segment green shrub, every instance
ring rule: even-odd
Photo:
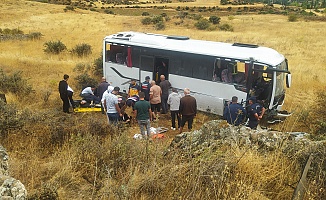
[[[158,30],[164,30],[165,29],[165,25],[164,22],[160,21],[162,22],[158,22],[155,26],[155,29]]]
[[[290,14],[288,17],[288,21],[291,22],[296,22],[298,20],[298,16],[294,14]]]
[[[42,36],[43,35],[39,32],[33,32],[27,35],[29,39],[34,40],[39,40]]]
[[[91,45],[84,43],[80,44],[79,44],[75,46],[76,47],[72,49],[71,52],[73,55],[77,55],[78,57],[82,57],[90,55],[92,53],[91,46]]]
[[[66,5],[66,9],[69,10],[75,10],[73,6],[68,5],[67,7]]]
[[[16,29],[12,29],[10,32],[10,34],[14,35],[23,34],[24,34],[24,32],[18,28]]]
[[[44,52],[52,54],[58,54],[62,52],[67,49],[65,45],[59,40],[57,41],[49,41],[45,43],[44,44],[45,47]]]
[[[153,17],[152,20],[153,24],[157,24],[161,22],[163,22],[163,17],[161,15],[157,15]]]
[[[97,76],[102,76],[103,74],[103,57],[102,54],[99,58],[95,59],[93,65],[94,65],[94,69],[93,74]]]
[[[214,24],[219,24],[221,19],[220,17],[214,16],[210,16],[209,19],[210,22]]]
[[[83,73],[85,71],[86,67],[87,66],[83,63],[77,63],[74,69],[72,70],[75,72]]]
[[[195,27],[200,30],[206,30],[210,25],[208,20],[206,19],[203,19],[199,20],[199,21],[195,23]]]
[[[110,10],[105,10],[104,12],[107,14],[114,14],[114,12]]]
[[[151,24],[152,20],[150,17],[146,17],[141,20],[141,21],[143,25],[147,25]]]
[[[18,110],[15,105],[5,104],[1,99],[0,101],[0,109],[1,113],[0,118],[0,132],[1,136],[6,136],[6,135],[10,129],[17,129],[21,128],[24,124],[23,120],[22,119],[22,113],[18,111]]]
[[[151,15],[147,12],[144,12],[143,11],[142,16],[148,16]]]
[[[81,74],[75,77],[75,79],[78,84],[77,89],[80,90],[81,90],[86,87],[91,86],[96,86],[98,84],[96,80],[94,78],[90,77],[90,75],[86,73],[82,73],[84,74]]]
[[[221,30],[224,31],[228,31],[233,32],[234,30],[232,26],[226,23],[219,26],[220,31]]]
[[[14,93],[15,94],[19,97],[23,97],[33,92],[32,86],[27,82],[27,79],[24,79],[22,76],[22,71],[15,72],[11,75],[7,76],[6,73],[5,75],[2,69],[0,69],[0,90],[5,93],[8,92]]]

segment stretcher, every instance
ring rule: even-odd
[[[72,110],[75,112],[98,112],[102,111],[101,109],[101,105],[91,105],[88,103],[82,104],[82,100],[74,100],[75,108]]]

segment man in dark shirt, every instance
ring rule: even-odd
[[[238,97],[234,96],[233,95],[231,104],[228,104],[225,108],[224,113],[223,115],[225,119],[226,119],[229,124],[237,126],[241,124],[243,122],[244,118],[245,115],[246,117],[246,112],[244,108],[239,104],[237,103],[238,99]]]
[[[161,75],[160,77],[161,83],[160,81],[160,85],[162,92],[161,99],[161,103],[162,109],[161,114],[166,114],[168,109],[168,105],[167,102],[169,94],[169,90],[171,87],[171,83],[167,80],[165,80],[165,76],[163,75]]]
[[[141,87],[141,91],[144,92],[145,96],[144,100],[145,99],[147,101],[151,100],[150,99],[150,95],[149,94],[151,85],[149,81],[150,81],[150,77],[148,75],[147,77],[146,75],[145,80],[142,84]]]
[[[194,97],[190,96],[190,90],[189,88],[185,88],[184,90],[184,94],[185,96],[180,99],[179,113],[182,115],[181,124],[179,133],[182,133],[183,128],[186,122],[188,122],[188,130],[191,131],[194,117],[196,116],[197,110],[197,105],[196,100]]]
[[[249,107],[248,115],[249,121],[249,127],[252,129],[256,130],[260,120],[261,120],[265,112],[265,108],[261,105],[258,103],[256,103],[256,97],[251,97],[248,99]]]
[[[107,89],[110,84],[107,82],[105,77],[102,77],[101,82],[98,86],[97,88],[97,92],[96,93],[99,98],[102,99],[103,94]]]
[[[151,111],[150,104],[149,102],[144,100],[145,95],[144,92],[140,92],[139,95],[139,101],[135,103],[134,109],[135,111],[135,116],[138,122],[142,136],[146,137],[144,127],[146,127],[147,133],[147,137],[151,136],[150,135],[150,129]]]
[[[59,83],[59,88],[60,98],[62,99],[63,105],[63,112],[68,113],[69,113],[69,109],[70,105],[69,104],[68,93],[67,88],[68,90],[68,84],[67,82],[69,78],[69,75],[65,74],[63,77],[63,81],[62,79]]]

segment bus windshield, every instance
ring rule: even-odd
[[[283,95],[285,89],[284,88],[285,73],[281,72],[276,72],[276,82],[275,95],[276,97],[282,95]],[[277,68],[282,70],[286,70],[286,62],[284,61],[279,65],[278,64]]]

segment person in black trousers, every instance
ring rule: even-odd
[[[68,113],[69,113],[69,109],[70,105],[69,106],[68,91],[68,84],[67,82],[69,78],[69,75],[65,74],[63,77],[63,81],[62,79],[59,83],[59,88],[60,98],[62,99],[63,103],[63,112]]]

